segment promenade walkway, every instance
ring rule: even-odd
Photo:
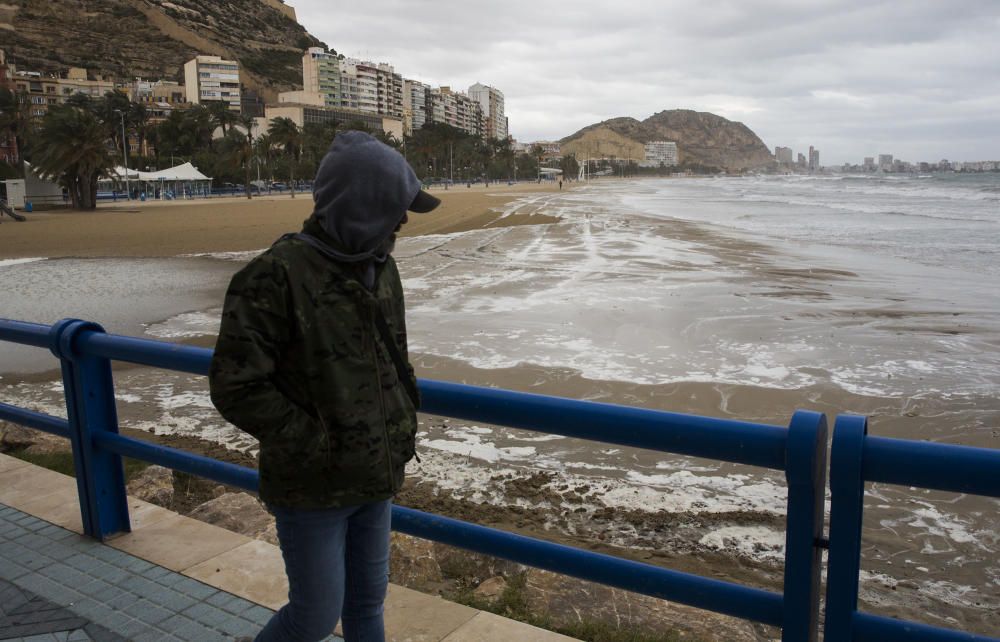
[[[284,602],[288,591],[279,549],[272,545],[194,520],[134,498],[128,499],[133,531],[100,543],[83,536],[75,479],[5,455],[0,455],[0,640],[119,642],[125,640],[171,642],[177,640],[208,642],[254,634]],[[391,584],[386,606],[387,639],[408,642],[457,642],[523,640],[542,642],[570,642],[570,638]]]

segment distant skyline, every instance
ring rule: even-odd
[[[611,3],[583,0],[570,3],[445,1],[440,2],[384,0],[339,4],[334,12],[325,0],[287,0],[297,11],[301,24],[341,54],[389,62],[405,77],[464,90],[478,81],[503,90],[512,133],[519,141],[558,140],[589,124],[623,115],[642,120],[660,110],[680,108],[709,111],[751,127],[772,151],[778,144],[806,154],[811,144],[820,150],[822,164],[860,163],[863,157],[886,153],[911,161],[1000,159],[1000,3],[995,0],[917,0],[715,1],[699,4],[669,0]]]

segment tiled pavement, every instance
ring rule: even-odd
[[[82,528],[75,480],[0,453],[0,605],[7,597],[22,604],[0,610],[0,640],[85,640],[185,640],[208,642],[253,634],[287,598],[287,584],[279,548],[190,518],[131,497],[127,499],[132,531],[109,538],[103,545],[81,535]],[[574,642],[570,638],[390,583],[385,612],[386,638],[389,642],[481,642],[519,640],[535,642]],[[13,627],[43,622],[46,626],[28,630]]]
[[[0,640],[94,640],[98,642],[196,640],[200,641],[229,640],[236,636],[253,635],[273,615],[271,610],[100,543],[0,503]]]

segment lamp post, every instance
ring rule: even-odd
[[[115,113],[119,114],[121,118],[123,142],[123,153],[125,173],[125,182],[127,199],[131,200],[130,188],[128,174],[128,142],[126,133],[124,112],[115,108]]]

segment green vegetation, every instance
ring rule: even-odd
[[[75,477],[75,470],[72,452],[37,453],[39,454],[28,453],[24,450],[17,450],[6,454],[47,469],[67,475]],[[151,464],[145,462],[128,458],[123,458],[126,482],[131,480]]]

